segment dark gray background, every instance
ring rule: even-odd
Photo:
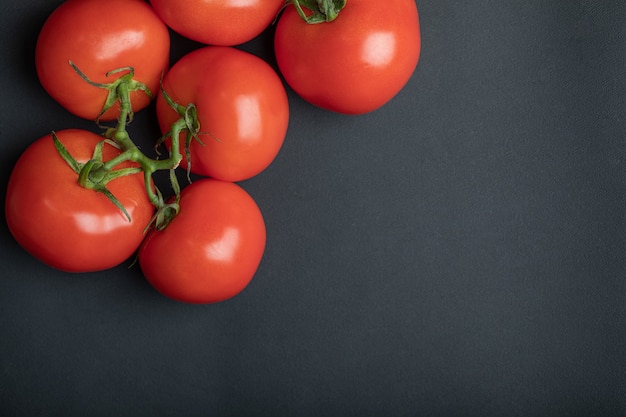
[[[241,295],[225,303],[205,306],[184,305],[160,296],[143,279],[138,268],[126,265],[98,274],[72,275],[49,269],[25,253],[11,237],[4,221],[0,227],[0,415],[14,416],[626,416],[626,265],[625,258],[626,114],[626,1],[475,1],[419,0],[423,47],[419,67],[405,89],[383,109],[362,117],[341,116],[312,107],[289,91],[292,114],[286,143],[274,164],[259,176],[241,184],[259,202],[269,230],[267,250],[255,279]],[[77,127],[94,129],[94,124],[71,117],[45,94],[34,73],[33,51],[38,30],[60,0],[27,0],[1,3],[0,181],[3,201],[11,166],[32,141],[54,129]],[[147,147],[158,135],[152,107],[138,114],[130,133]],[[272,29],[243,48],[272,61]],[[174,37],[173,60],[199,45]]]

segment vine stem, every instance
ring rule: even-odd
[[[182,156],[179,149],[179,143],[180,129],[171,138],[172,143],[170,155],[167,159],[159,160],[150,158],[141,151],[131,139],[126,128],[132,113],[132,107],[130,101],[130,94],[127,84],[122,83],[117,87],[119,96],[120,106],[120,115],[118,121],[118,125],[111,138],[120,146],[123,151],[116,157],[104,163],[102,169],[107,170],[112,170],[116,166],[125,161],[131,161],[139,164],[143,171],[146,190],[149,200],[158,209],[162,208],[163,202],[152,186],[152,175],[159,170],[176,169],[182,160]],[[178,185],[172,187],[176,189]]]
[[[115,102],[119,102],[120,110],[116,127],[106,129],[104,136],[111,141],[121,150],[120,154],[106,162],[102,161],[101,152],[94,152],[94,158],[85,164],[77,164],[70,155],[65,155],[62,145],[58,143],[57,148],[62,156],[79,175],[79,182],[82,186],[107,193],[107,197],[129,217],[124,208],[106,187],[106,183],[121,176],[143,172],[146,193],[151,204],[155,206],[157,212],[148,227],[153,226],[159,230],[164,229],[179,211],[180,187],[174,171],[183,159],[180,150],[180,136],[183,131],[189,131],[192,137],[197,137],[199,125],[193,104],[189,104],[186,108],[172,102],[163,90],[162,91],[169,104],[175,108],[181,116],[171,127],[167,135],[172,140],[168,159],[153,159],[145,155],[132,140],[127,130],[127,126],[132,120],[134,115],[130,98],[131,91],[142,91],[152,97],[151,91],[142,83],[133,79],[134,71],[131,67],[120,68],[109,72],[106,76],[126,71],[128,72],[109,84],[94,83],[71,62],[70,64],[83,80],[95,87],[107,89],[109,93],[101,114],[110,108]],[[169,170],[172,189],[175,194],[173,201],[165,202],[161,193],[152,180],[153,174],[160,170]],[[115,169],[118,165],[129,161],[139,164],[139,168],[127,168]],[[99,118],[95,121],[100,127]],[[98,145],[100,150],[104,141]]]

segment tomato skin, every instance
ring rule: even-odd
[[[124,206],[131,218],[130,222],[122,212],[101,193],[81,187],[77,182],[78,176],[57,152],[51,135],[46,135],[30,145],[19,158],[13,169],[9,180],[5,205],[6,220],[10,231],[19,244],[28,252],[47,265],[66,272],[90,272],[111,268],[127,260],[139,246],[143,238],[143,231],[150,221],[154,210],[148,200],[141,173],[116,179],[107,186]],[[77,129],[69,129],[56,132],[58,138],[77,161],[83,163],[91,159],[95,145],[103,138],[91,132]],[[106,162],[120,152],[106,143],[103,150],[103,157]],[[118,167],[127,167],[132,165],[123,164]]]
[[[278,75],[271,66],[260,58],[246,52],[230,47],[207,46],[189,53],[175,63],[163,79],[163,86],[168,95],[177,103],[185,106],[192,102],[196,105],[200,126],[202,144],[194,140],[191,145],[191,172],[225,181],[236,182],[251,178],[267,168],[277,155],[284,141],[289,122],[289,106],[286,91]],[[161,129],[164,134],[180,116],[171,108],[160,93],[156,105],[158,118]],[[184,146],[186,134],[181,141],[181,154],[185,155]],[[186,167],[187,161],[185,157],[181,166]]]
[[[140,247],[138,259],[144,275],[154,288],[167,297],[187,303],[212,303],[226,300],[240,293],[252,279],[262,259],[266,241],[266,230],[262,215],[257,205],[250,195],[237,184],[206,178],[193,182],[181,191],[180,212],[163,231],[152,230]]]
[[[297,94],[307,101],[321,108],[345,114],[363,114],[378,109],[394,97],[406,84],[416,68],[420,53],[421,41],[417,8],[414,0],[350,0],[334,21],[316,24],[306,24],[292,5],[285,8],[277,24],[274,42],[277,64],[286,81]]]
[[[155,96],[158,92],[160,77],[167,70],[169,63],[170,40],[168,29],[146,2],[139,0],[67,0],[54,10],[43,25],[37,41],[35,54],[36,70],[41,83],[50,96],[70,112],[85,119],[95,120],[102,108],[107,96],[107,90],[90,85],[81,78],[69,64],[70,59],[92,82],[109,83],[122,74],[114,74],[107,78],[105,73],[120,68],[132,66],[135,71],[135,80],[145,83]],[[143,91],[131,92],[131,101],[134,112],[149,105],[150,99]],[[101,119],[105,121],[117,119],[119,113],[117,106],[112,106]]]
[[[169,27],[183,36],[198,42],[211,45],[226,46],[232,46],[244,43],[251,40],[257,36],[273,22],[283,5],[283,0],[247,0],[243,2],[239,1],[211,0],[187,0],[178,2],[170,0],[149,0],[157,13]]]

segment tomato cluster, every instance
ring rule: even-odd
[[[32,143],[19,158],[9,180],[5,205],[7,225],[18,243],[38,259],[51,267],[70,272],[90,272],[116,267],[135,253],[145,278],[162,294],[187,303],[211,303],[231,298],[247,286],[260,265],[266,242],[266,229],[261,211],[251,196],[237,183],[262,173],[278,154],[286,136],[290,113],[284,82],[305,100],[324,109],[347,114],[363,114],[383,106],[401,90],[415,69],[421,49],[417,9],[414,0],[289,0],[250,0],[242,2],[144,0],[66,0],[50,15],[40,32],[35,52],[37,75],[45,91],[70,113],[96,122],[100,133],[76,129],[55,131]],[[126,128],[134,113],[146,107],[155,98],[157,117],[163,136],[154,143],[164,143],[169,157],[148,157],[134,144]],[[279,74],[264,60],[236,47],[260,34],[276,21],[274,47]],[[170,66],[170,30],[204,44]],[[169,170],[173,195],[166,198],[151,177],[158,170]],[[175,171],[180,166],[202,178],[180,187]],[[100,122],[115,123],[114,128]]]

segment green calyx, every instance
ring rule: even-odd
[[[170,201],[165,201],[161,193],[157,188],[156,191],[158,198],[159,204],[157,205],[157,209],[150,223],[146,226],[145,233],[150,227],[154,227],[158,231],[164,230],[180,211],[180,188],[175,173],[175,169],[170,169],[170,181],[174,189],[175,195]]]
[[[139,91],[144,92],[148,97],[152,98],[152,92],[145,84],[133,79],[134,75],[134,69],[131,67],[126,67],[115,69],[106,73],[106,78],[107,77],[124,72],[127,72],[118,78],[110,83],[99,83],[91,81],[71,60],[69,63],[75,71],[84,81],[93,86],[107,90],[108,94],[102,109],[96,119],[96,123],[98,124],[101,117],[117,102],[122,100],[120,93],[120,86],[123,84],[128,92]],[[133,115],[132,108],[129,114],[129,121],[132,121]]]
[[[287,0],[286,4],[292,4],[296,9],[300,17],[308,24],[315,24],[334,21],[337,18],[340,12],[346,5],[347,0]],[[306,13],[303,8],[307,9],[310,13]]]
[[[80,163],[75,160],[58,138],[54,131],[52,135],[55,147],[60,155],[66,162],[78,175],[78,182],[82,187],[99,192],[106,196],[118,209],[120,209],[127,219],[131,222],[131,218],[124,206],[112,193],[106,186],[108,182],[123,176],[135,174],[141,172],[141,168],[125,168],[114,170],[107,169],[102,158],[102,151],[105,141],[98,142],[91,160],[85,163]]]
[[[175,143],[177,148],[181,133],[186,133],[185,150],[185,155],[187,159],[187,177],[189,182],[191,182],[190,178],[191,166],[191,154],[190,150],[191,142],[195,140],[204,147],[204,143],[200,140],[199,135],[204,133],[200,131],[200,125],[197,113],[197,108],[193,103],[189,103],[186,107],[175,102],[167,93],[161,84],[161,92],[166,102],[171,108],[177,112],[180,117],[171,127],[169,131],[164,134],[157,142],[157,147],[169,138],[172,140],[171,146],[173,150]]]

